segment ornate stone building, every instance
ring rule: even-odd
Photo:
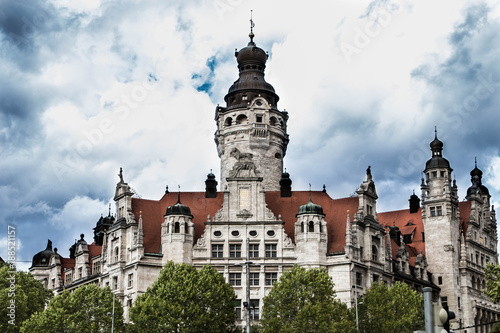
[[[63,258],[49,241],[46,249],[34,256],[30,272],[48,288],[59,292],[70,290],[88,282],[110,287],[121,302],[126,317],[135,300],[152,284],[167,261],[191,264],[198,267],[208,264],[216,268],[234,288],[238,299],[235,305],[241,324],[245,324],[246,310],[243,305],[250,287],[250,320],[258,320],[264,297],[281,274],[295,265],[325,268],[333,279],[339,298],[350,305],[375,281],[384,281],[390,285],[397,281],[404,281],[417,290],[427,286],[432,287],[435,295],[457,313],[455,328],[487,323],[499,318],[500,308],[481,293],[484,283],[484,268],[487,262],[497,263],[497,239],[496,218],[488,190],[481,182],[482,173],[477,167],[471,172],[472,184],[467,193],[467,201],[459,202],[450,164],[442,155],[443,143],[436,138],[430,144],[432,154],[425,167],[421,188],[421,200],[413,193],[409,200],[409,209],[382,213],[377,211],[377,193],[370,166],[354,197],[332,199],[325,191],[292,191],[290,175],[283,170],[283,161],[289,140],[287,130],[288,113],[277,108],[279,97],[264,76],[268,55],[254,43],[251,32],[249,45],[236,52],[239,74],[225,98],[226,105],[215,108],[216,131],[215,140],[221,163],[220,188],[214,174],[208,174],[203,192],[166,193],[158,200],[148,200],[135,197],[121,170],[115,192],[116,214],[100,218],[94,229],[94,241],[90,244],[84,240],[84,235],[71,247],[69,258]],[[491,325],[477,327],[476,332],[488,332]],[[247,257],[254,264],[246,266]]]

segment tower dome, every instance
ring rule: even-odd
[[[473,195],[478,192],[479,192],[483,195],[485,195],[489,196],[489,191],[487,187],[482,184],[482,176],[483,172],[477,167],[477,159],[475,159],[475,168],[470,172],[472,185],[468,188],[467,193],[467,198],[471,197],[471,195]]]
[[[324,215],[323,210],[323,209],[320,205],[316,204],[313,203],[311,199],[310,198],[307,204],[299,206],[299,211],[297,215],[308,214],[317,214]]]
[[[426,163],[426,168],[424,172],[428,170],[428,169],[443,168],[450,169],[448,170],[452,171],[450,164],[448,160],[442,157],[443,143],[443,142],[438,139],[437,136],[437,128],[435,131],[435,136],[434,140],[430,143],[430,148],[432,152],[432,157]]]
[[[273,108],[277,108],[277,103],[279,98],[276,94],[273,86],[265,81],[264,74],[268,55],[264,50],[257,46],[253,40],[254,36],[253,31],[249,34],[250,40],[247,46],[234,53],[237,59],[239,72],[239,77],[230,87],[227,94],[224,98],[227,104],[227,108],[238,107],[242,107],[246,106],[248,102],[259,96],[264,97]]]
[[[166,211],[165,216],[174,215],[183,215],[192,216],[190,208],[188,206],[184,205],[180,202],[180,191],[179,193],[178,200],[176,204],[173,205],[168,207]]]
[[[52,249],[52,244],[51,240],[48,240],[47,246],[45,250],[39,252],[33,256],[32,263],[32,267],[48,267],[50,258],[54,253]]]

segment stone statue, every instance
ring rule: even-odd
[[[229,177],[236,177],[240,176],[241,171],[246,170],[248,171],[248,176],[256,176],[256,172],[257,172],[255,164],[252,160],[254,155],[250,153],[241,153],[237,148],[233,148],[230,154],[230,156],[234,157],[237,161],[234,165]]]

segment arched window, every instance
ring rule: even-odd
[[[372,247],[372,259],[373,261],[377,261],[378,259],[378,249],[374,244]]]
[[[233,118],[230,117],[226,118],[225,122],[225,126],[231,126],[232,124],[232,119]]]
[[[180,224],[179,222],[175,222],[174,227],[174,233],[180,233]]]
[[[475,283],[475,279],[472,275],[471,283],[472,281],[472,288],[475,289],[476,287]]]
[[[301,222],[301,231],[303,234],[305,230],[304,226],[304,222]]]
[[[308,231],[310,232],[314,232],[314,223],[315,222],[311,221],[310,220],[309,225]]]
[[[188,223],[185,223],[184,226],[184,230],[185,234],[188,234],[189,232],[189,228]]]
[[[236,120],[236,124],[246,124],[247,122],[247,116],[243,114],[241,114],[237,116]]]
[[[323,229],[322,223],[320,221],[319,223],[319,232],[321,233],[323,232],[322,228]]]
[[[276,126],[278,122],[277,118],[273,116],[273,117],[270,118],[270,125],[275,126]]]
[[[114,252],[114,262],[118,262],[119,260],[119,247],[115,247]]]

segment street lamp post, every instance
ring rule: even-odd
[[[113,294],[113,301],[112,316],[112,322],[111,333],[114,333],[114,321],[115,305],[115,294]]]
[[[358,302],[357,287],[358,286],[354,285],[353,286],[355,293],[355,308],[356,322],[356,326],[357,332],[359,332],[359,328],[358,311]]]

